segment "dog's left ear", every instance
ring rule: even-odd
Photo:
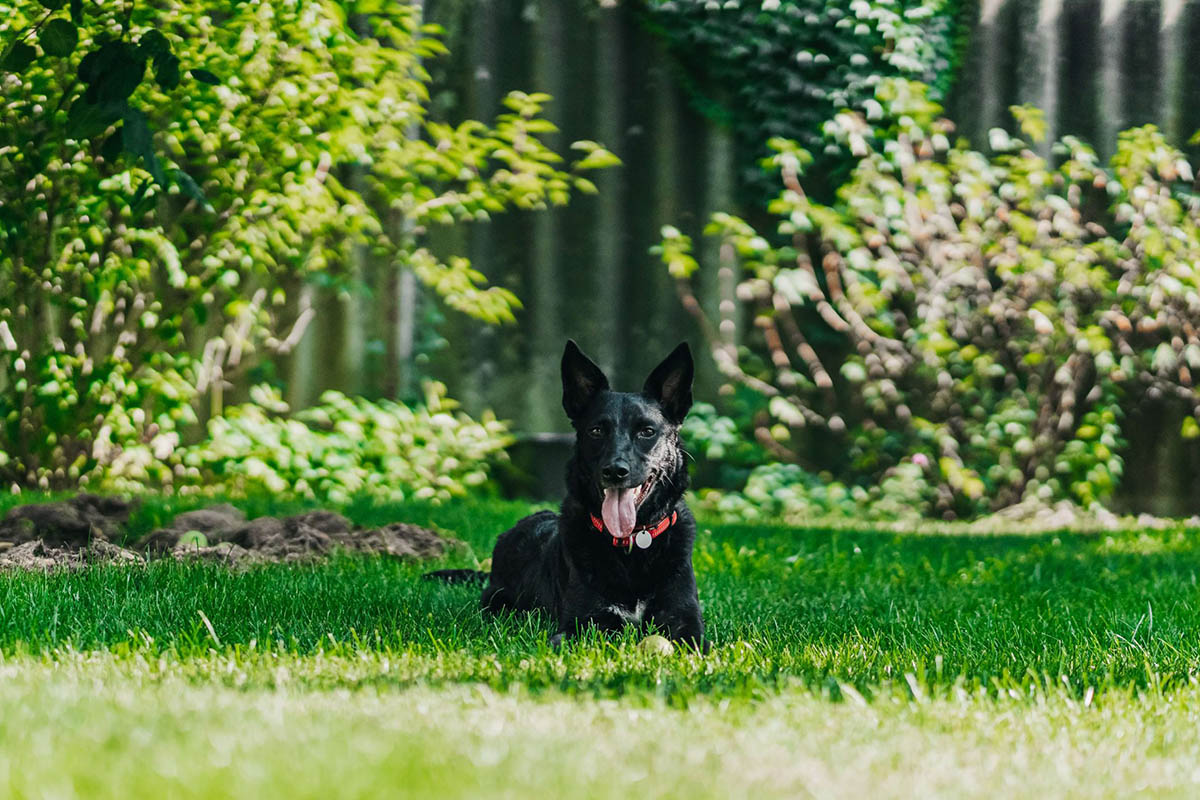
[[[678,346],[653,370],[643,386],[642,393],[659,404],[668,420],[676,425],[681,424],[693,404],[692,389],[694,373],[694,365],[688,344],[684,342]]]

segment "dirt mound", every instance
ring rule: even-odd
[[[457,540],[449,540],[429,530],[413,525],[402,523],[395,523],[376,530],[361,531],[354,534],[353,544],[347,543],[347,548],[367,552],[385,553],[392,556],[419,559],[428,559],[440,557],[445,554],[449,547],[461,545]]]
[[[207,542],[220,540],[220,535],[226,531],[245,524],[245,513],[227,503],[206,508],[178,514],[168,527],[154,531],[138,543],[138,547],[149,557],[158,557],[171,553],[189,533],[198,532],[201,536],[192,536],[192,548],[196,548],[198,541],[201,547],[207,546]]]
[[[248,521],[230,518],[224,526],[209,528],[202,538],[190,533],[201,529],[186,527],[190,521],[181,516],[172,523],[172,528],[155,532],[146,541],[150,551],[169,552],[178,557],[195,556],[222,560],[303,561],[324,557],[339,549],[354,552],[383,554],[396,557],[422,559],[439,557],[458,543],[425,528],[403,523],[394,523],[379,529],[355,529],[348,519],[334,512],[319,510],[284,518],[263,517]]]
[[[79,549],[94,540],[109,540],[117,537],[129,519],[131,504],[124,500],[87,494],[82,494],[65,501],[21,506],[11,509],[0,523],[0,541],[17,544],[39,540],[49,545]]]
[[[18,568],[48,570],[54,568],[76,569],[90,563],[139,564],[144,563],[143,557],[134,552],[102,540],[96,540],[82,547],[56,547],[40,539],[10,547],[0,552],[0,570],[7,568]]]
[[[166,527],[155,531],[136,544],[137,551],[116,546],[109,541],[119,539],[129,518],[130,504],[110,498],[82,495],[65,502],[30,505],[12,509],[0,525],[0,569],[8,567],[43,569],[76,568],[90,562],[143,563],[146,559],[163,558],[211,560],[231,564],[309,561],[325,558],[337,550],[418,559],[437,558],[461,543],[430,530],[405,523],[393,523],[378,529],[356,529],[347,518],[326,509],[282,518],[262,517],[247,521],[243,512],[227,503],[180,514]]]

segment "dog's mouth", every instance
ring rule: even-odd
[[[636,524],[637,510],[649,495],[655,482],[653,476],[640,485],[627,488],[605,488],[602,506],[602,516],[606,527],[614,537],[625,538],[631,535]]]

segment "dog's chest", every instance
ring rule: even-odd
[[[647,604],[645,600],[638,600],[633,607],[614,604],[608,606],[608,610],[628,623],[641,624],[643,621]]]

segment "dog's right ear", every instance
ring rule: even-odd
[[[568,417],[573,420],[577,419],[586,409],[595,395],[609,388],[608,380],[597,365],[584,355],[573,340],[568,340],[562,359],[563,405]]]

